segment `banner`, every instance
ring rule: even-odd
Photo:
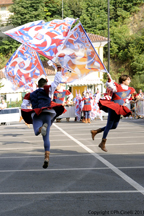
[[[68,34],[71,28],[72,24],[76,22],[77,19],[67,18],[66,18],[62,20],[56,19],[46,23],[43,21],[39,21],[28,23],[24,25],[15,28],[7,31],[3,33],[9,36],[23,44],[24,44],[32,48],[39,53],[47,58],[51,60],[55,57],[56,53],[60,50],[64,40]]]
[[[107,72],[107,71],[98,54],[92,44],[83,27],[81,23],[79,23],[69,34],[65,41],[61,50],[57,54],[57,56],[56,61],[60,63],[63,68],[63,82],[72,82],[77,79],[78,79],[87,75],[88,73],[96,71],[103,72]]]
[[[26,88],[24,89],[30,88],[28,89],[33,89],[33,85],[37,79],[41,77],[42,75],[46,76],[46,73],[44,69],[38,54],[34,50],[29,47],[28,47],[25,45],[21,45],[12,56],[7,63],[3,71],[7,79],[10,80],[13,85],[13,89],[16,90],[19,88],[24,87]]]

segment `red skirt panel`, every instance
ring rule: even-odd
[[[45,107],[32,109],[21,109],[21,113],[23,118],[26,123],[31,124],[32,124],[32,121],[31,114],[35,112],[37,114],[35,115],[40,115],[41,112],[45,109],[49,110],[54,109],[56,113],[56,114],[55,118],[62,114],[63,113],[65,113],[67,111],[64,107],[63,105],[55,103],[56,102],[51,101],[51,103],[49,107]]]
[[[104,100],[100,99],[99,101],[99,105],[100,109],[106,112],[108,112],[108,108],[109,108],[115,111],[117,115],[123,115],[125,117],[130,115],[133,113],[125,106],[120,105],[117,103],[112,102],[114,101]]]
[[[84,105],[82,111],[91,111],[92,107],[91,109],[91,105]]]

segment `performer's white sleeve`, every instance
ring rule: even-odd
[[[24,109],[29,109],[27,108],[31,105],[30,100],[24,99],[21,105],[21,108]]]
[[[115,92],[117,92],[117,89],[112,79],[111,80],[106,82],[106,87],[112,91]]]
[[[84,101],[81,101],[81,109],[82,109],[84,105]]]
[[[69,96],[68,94],[69,100],[72,100],[73,96],[72,92]]]
[[[126,98],[125,103],[128,104],[130,103],[130,100],[129,100],[131,96],[131,94]]]
[[[98,103],[100,99],[101,95],[102,94],[98,93],[96,95],[96,103]]]
[[[54,82],[52,82],[50,87],[49,90],[49,97],[51,98],[53,94],[56,89],[57,85],[58,86],[62,79],[62,73],[61,72],[57,72],[54,79]]]

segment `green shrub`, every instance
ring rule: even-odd
[[[16,107],[21,107],[22,101],[22,100],[18,101],[7,102],[7,108]]]

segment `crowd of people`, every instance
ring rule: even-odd
[[[75,97],[72,102],[72,97],[69,101],[68,99],[68,103],[64,103],[64,105],[75,105],[75,121],[80,121],[84,123],[89,123],[92,121],[90,120],[95,120],[98,118],[102,120],[103,120],[102,111],[99,106],[99,100],[101,99],[108,100],[108,101],[112,99],[113,92],[108,88],[106,89],[106,93],[100,93],[99,89],[97,89],[96,93],[92,94],[93,93],[89,90],[84,91],[81,96],[80,92],[78,93],[76,93],[76,97]],[[144,101],[144,94],[141,89],[140,89],[137,94],[135,90],[135,92],[129,96],[125,102],[125,106],[129,107],[132,113],[130,116],[124,118],[131,118],[129,119],[138,118],[144,118],[144,116],[138,114],[138,102],[140,101]]]
[[[140,101],[144,101],[144,94],[141,89],[137,92],[139,93],[134,92],[136,93],[132,94],[130,98],[129,97],[130,109],[132,111],[132,115],[129,116],[129,118],[135,118],[139,119],[140,118],[144,118],[144,116],[139,114],[138,114],[137,110],[138,102]],[[126,118],[128,118],[127,116]]]
[[[102,113],[102,111],[100,109],[98,104],[101,97],[101,95],[99,91],[99,89],[96,90],[98,91],[94,94],[92,94],[92,92],[88,90],[83,92],[82,95],[80,93],[76,93],[76,97],[74,98],[75,112],[75,121],[82,121],[84,123],[91,123],[91,120],[93,120],[97,118],[101,118],[99,119],[103,120]],[[104,99],[105,97],[109,95],[106,92],[103,96]]]

